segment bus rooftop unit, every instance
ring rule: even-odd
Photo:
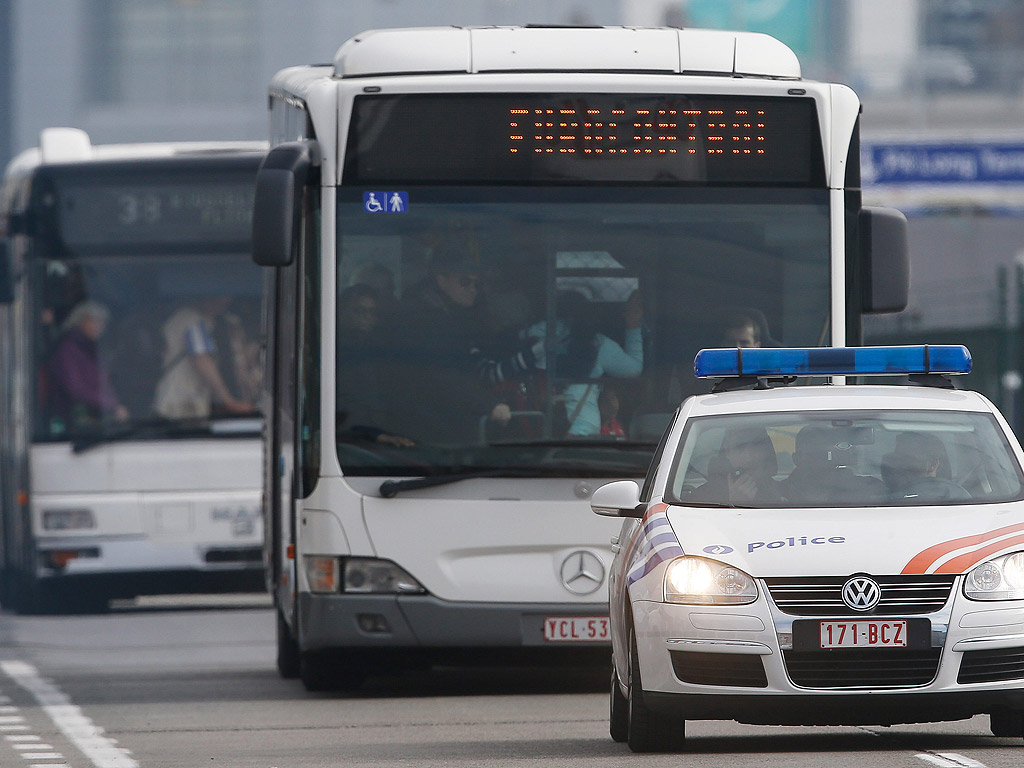
[[[278,614],[278,669],[312,689],[359,683],[367,673],[445,656],[466,660],[483,649],[508,660],[524,653],[607,653],[607,576],[618,528],[589,514],[586,501],[602,479],[643,476],[679,400],[706,387],[690,372],[695,351],[714,346],[848,346],[860,342],[862,314],[901,310],[907,299],[906,220],[896,211],[862,207],[858,158],[860,101],[846,86],[803,80],[797,58],[781,42],[760,34],[674,29],[453,27],[370,31],[342,44],[332,64],[282,69],[270,84],[271,149],[257,177],[253,258],[273,270],[266,389],[265,511],[270,583]]]

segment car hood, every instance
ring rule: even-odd
[[[860,572],[882,574],[963,573],[982,561],[1001,553],[1024,550],[1024,504],[1013,504],[901,508],[768,510],[668,507],[667,516],[684,552],[728,563],[755,577],[847,575]]]

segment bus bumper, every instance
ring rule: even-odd
[[[545,640],[544,624],[546,619],[570,617],[607,619],[608,611],[607,603],[579,604],[501,604],[444,601],[429,595],[328,595],[301,593],[299,597],[299,640],[302,651],[310,651],[343,648],[381,648],[452,649],[457,648],[508,649],[517,648],[535,650],[562,648],[594,648],[606,657],[611,642],[603,638],[592,640]]]

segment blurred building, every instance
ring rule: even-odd
[[[970,341],[978,370],[969,383],[1016,412],[1024,355],[1024,0],[45,0],[0,0],[0,161],[35,142],[43,126],[68,125],[84,128],[98,142],[191,139],[250,139],[266,137],[266,83],[282,66],[330,61],[342,41],[364,29],[399,26],[461,24],[619,24],[746,29],[775,35],[798,52],[805,77],[849,83],[864,103],[862,138],[867,202],[901,207],[910,219],[912,270],[911,307],[899,315],[868,319],[868,341]]]
[[[11,46],[0,44],[0,60],[8,54],[12,62],[11,92],[3,113],[11,115],[10,153],[35,145],[42,127],[68,125],[85,129],[96,142],[204,139],[258,139],[267,136],[266,85],[277,70],[290,65],[330,62],[341,43],[359,31],[379,27],[464,24],[622,24],[621,0],[45,0],[0,0],[0,6],[10,6]],[[3,95],[3,66],[0,62],[0,99]]]

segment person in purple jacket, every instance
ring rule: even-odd
[[[65,332],[61,335],[49,360],[48,371],[49,390],[48,395],[52,425],[64,423],[65,428],[97,423],[112,419],[123,422],[129,418],[129,412],[120,402],[113,388],[109,375],[100,358],[98,343],[106,328],[110,313],[103,305],[93,301],[84,301],[72,310],[64,324]]]

